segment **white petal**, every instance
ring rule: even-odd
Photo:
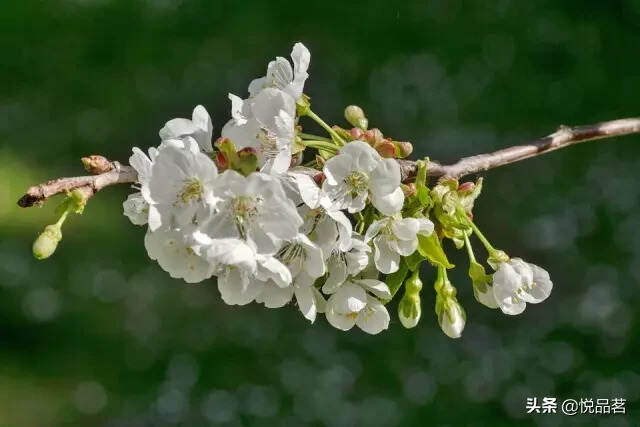
[[[413,218],[403,218],[392,221],[391,228],[392,231],[395,236],[402,240],[411,240],[415,239],[418,232],[420,228],[420,223],[417,219]]]
[[[344,315],[336,312],[332,305],[332,299],[335,295],[329,298],[325,315],[329,323],[334,327],[341,330],[346,331],[351,329],[355,325],[356,321],[356,316],[352,315]]]
[[[326,162],[323,168],[323,172],[326,178],[325,182],[333,186],[340,185],[351,171],[353,170],[353,160],[349,155],[340,154],[333,157]]]
[[[351,170],[356,171],[360,171],[369,174],[376,169],[381,160],[381,158],[377,151],[371,147],[368,143],[361,141],[353,141],[346,144],[340,151],[337,157],[346,156],[350,157],[352,160]]]
[[[292,281],[291,273],[287,267],[273,256],[266,256],[258,255],[258,270],[256,274],[258,279],[263,280],[272,279],[279,287],[286,287],[290,285]]]
[[[382,228],[388,224],[389,218],[386,218],[381,220],[377,220],[372,223],[371,224],[366,231],[364,240],[368,243],[375,237],[376,237]]]
[[[277,285],[272,281],[266,281],[261,293],[255,299],[257,303],[263,303],[268,308],[279,308],[285,305],[291,301],[293,294],[293,286],[284,287],[284,288]]]
[[[493,309],[498,308],[498,304],[494,295],[493,289],[491,285],[486,285],[485,292],[481,292],[475,285],[473,288],[475,297],[477,301],[489,308]]]
[[[401,179],[400,168],[398,162],[393,159],[382,159],[371,173],[371,177],[370,188],[373,195],[380,197],[385,196],[399,188]]]
[[[295,182],[303,202],[311,209],[316,209],[320,205],[321,195],[321,189],[309,175],[298,173],[290,173]]]
[[[338,247],[339,251],[346,251],[350,249],[352,245],[352,241],[351,236],[353,231],[351,223],[348,218],[343,212],[336,210],[327,210],[327,215],[336,222],[338,229],[339,234]]]
[[[374,261],[377,268],[381,273],[388,274],[392,273],[398,270],[400,258],[397,252],[392,250],[382,236],[378,236],[373,240],[375,249],[374,256]]]
[[[316,301],[313,290],[312,281],[310,284],[303,281],[305,280],[297,280],[294,286],[294,290],[298,306],[303,316],[313,323],[315,320],[317,312]]]
[[[331,294],[335,292],[345,281],[347,277],[347,266],[345,261],[341,257],[335,256],[331,256],[328,261],[328,276],[321,290],[326,294]]]
[[[532,286],[526,291],[533,298],[532,303],[538,303],[544,301],[550,294],[552,290],[553,284],[547,271],[538,266],[533,264],[529,264],[532,270],[533,274],[533,279]]]
[[[331,297],[333,309],[338,313],[343,314],[357,313],[358,312],[365,308],[367,301],[365,289],[353,283],[348,282],[339,287],[338,289]]]
[[[404,194],[399,186],[395,191],[384,196],[378,196],[372,193],[372,202],[374,206],[378,210],[385,215],[389,216],[393,215],[401,210],[404,202]]]
[[[218,288],[224,302],[229,305],[245,305],[253,301],[261,293],[264,286],[264,282],[251,280],[240,272],[238,268],[228,268],[223,274],[218,277]]]
[[[367,298],[367,307],[359,313],[356,322],[359,328],[365,332],[371,334],[378,334],[383,330],[387,329],[390,321],[390,316],[385,306],[379,302],[376,298],[369,296]]]
[[[383,299],[391,299],[391,294],[388,286],[383,282],[377,280],[369,279],[361,279],[353,281],[360,285],[373,294],[377,297]]]
[[[428,219],[424,218],[418,218],[419,224],[419,233],[427,236],[433,233],[434,229],[434,225],[433,222]]]

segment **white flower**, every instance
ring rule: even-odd
[[[304,221],[302,232],[310,237],[322,250],[326,259],[334,250],[347,251],[351,248],[352,244],[351,238],[353,230],[351,222],[347,217],[326,195],[310,176],[300,173],[290,173],[289,175],[294,181],[301,199],[304,203],[298,210]]]
[[[278,253],[277,257],[288,267],[293,278],[297,277],[302,271],[311,278],[315,279],[325,274],[325,265],[322,250],[307,237],[303,234],[298,234],[294,239],[284,244]]]
[[[518,258],[513,258],[506,262],[500,263],[497,270],[493,276],[493,290],[495,298],[500,308],[504,313],[514,315],[520,314],[525,308],[527,303],[538,303],[543,301],[550,295],[553,285],[547,271],[533,264],[527,263]]]
[[[203,106],[199,105],[194,108],[191,120],[183,118],[176,118],[169,121],[164,126],[159,132],[159,136],[163,141],[171,139],[180,139],[186,137],[192,137],[203,151],[208,152],[213,151],[212,142],[212,138],[213,128],[210,116]]]
[[[338,329],[346,331],[356,325],[364,331],[370,334],[376,334],[388,328],[390,317],[386,308],[378,299],[367,292],[368,291],[380,298],[390,299],[391,295],[386,284],[376,280],[359,280],[351,279],[336,290],[327,301],[326,316],[330,324]]]
[[[295,100],[301,97],[304,88],[304,84],[308,76],[307,72],[310,61],[310,51],[301,43],[296,43],[293,48],[291,55],[293,62],[293,69],[287,59],[279,57],[269,63],[266,76],[253,80],[250,84],[248,88],[251,98],[257,95],[266,88],[277,88],[287,93]]]
[[[268,308],[278,308],[283,306],[290,302],[294,295],[299,309],[305,318],[313,323],[318,313],[324,312],[324,308],[326,304],[323,296],[313,285],[315,279],[305,273],[301,273],[293,282],[290,286],[284,287],[280,287],[272,280],[266,281],[260,293],[255,299],[257,303],[262,303]]]
[[[206,259],[217,266],[218,276],[218,288],[225,303],[232,305],[245,305],[255,300],[262,292],[267,282],[272,282],[280,288],[285,288],[291,285],[292,279],[289,269],[271,254],[258,252],[258,248],[253,241],[234,238],[225,238],[211,239],[205,234],[199,231],[194,234],[194,239],[198,244],[197,251],[203,254]]]
[[[379,271],[385,274],[393,273],[398,270],[400,261],[400,256],[409,256],[418,248],[418,233],[428,235],[432,233],[434,229],[434,225],[430,220],[423,218],[402,218],[394,216],[375,221],[368,228],[365,236],[365,240],[368,244],[372,239],[375,248],[374,257],[375,264]]]
[[[287,198],[279,180],[267,174],[255,172],[246,177],[232,170],[227,170],[216,179],[214,191],[218,200],[215,214],[209,216],[208,220],[203,222],[200,230],[212,239],[231,238],[241,239],[256,245],[259,253],[275,254],[281,246],[283,242],[295,239],[303,222],[291,200]]]
[[[217,175],[217,168],[214,162],[206,155],[197,150],[197,145],[191,137],[185,139],[186,147],[182,148],[177,144],[167,144],[160,149],[154,160],[148,185],[148,191],[144,191],[147,186],[143,185],[142,193],[149,205],[149,227],[153,232],[161,227],[165,229],[181,227],[192,224],[196,221],[206,217],[216,202],[213,193],[213,185]]]
[[[136,192],[131,194],[130,194],[123,204],[124,215],[127,216],[134,225],[143,225],[147,223],[148,219],[149,206],[140,192]]]
[[[195,283],[200,282],[212,276],[215,265],[197,254],[192,247],[190,236],[178,230],[162,231],[164,230],[158,230],[154,232],[148,231],[145,237],[144,241],[148,254],[151,259],[156,260],[163,270],[169,273],[171,277],[184,279],[187,283]]]
[[[370,260],[369,255],[371,251],[369,245],[365,243],[355,234],[352,243],[352,247],[347,251],[343,251],[336,249],[331,252],[327,261],[328,267],[328,276],[321,290],[327,294],[333,293],[346,281],[349,276],[354,276],[364,270],[368,265]]]
[[[438,319],[441,328],[445,334],[451,338],[459,338],[461,335],[466,323],[466,315],[463,308],[460,305],[455,298],[446,298],[442,303],[443,305],[439,314]],[[436,298],[443,298],[439,296]]]
[[[232,102],[232,119],[222,128],[222,136],[230,139],[238,149],[249,148],[255,148],[258,159],[258,164],[263,172],[279,174],[285,172],[290,167],[295,121],[295,101],[286,93],[278,89],[269,88],[262,91],[256,96],[247,100],[243,100],[232,94],[228,95]]]
[[[383,159],[368,143],[361,141],[352,141],[342,148],[339,154],[328,160],[323,169],[326,179],[323,185],[323,189],[331,200],[339,205],[341,209],[347,209],[351,213],[359,212],[364,209],[367,198],[370,194],[372,203],[383,214],[390,216],[398,212],[402,207],[404,200],[404,195],[400,187],[400,169],[398,163],[393,159]]]

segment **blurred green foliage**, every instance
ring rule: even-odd
[[[639,137],[591,143],[485,173],[486,185],[474,217],[498,247],[549,269],[556,286],[550,299],[513,319],[476,304],[466,275],[467,261],[460,253],[451,260],[461,267],[451,275],[469,319],[463,338],[453,341],[442,335],[432,311],[434,269],[424,269],[423,318],[417,329],[406,331],[397,320],[379,337],[333,330],[322,319],[311,326],[294,309],[268,310],[260,306],[226,307],[220,300],[214,282],[191,286],[171,279],[145,256],[142,231],[120,214],[127,188],[107,189],[89,203],[84,215],[69,219],[59,251],[44,263],[31,259],[31,241],[53,218],[54,203],[23,211],[14,204],[27,186],[55,176],[81,174],[80,156],[97,153],[126,161],[132,147],[158,144],[157,130],[170,118],[187,116],[195,104],[205,104],[219,130],[229,117],[228,91],[245,96],[248,81],[263,74],[269,59],[287,55],[294,41],[303,41],[312,51],[311,77],[306,88],[316,111],[329,121],[339,122],[344,105],[355,102],[364,108],[371,123],[393,137],[414,141],[415,155],[445,161],[514,144],[548,133],[558,126],[638,115],[640,1],[464,1],[460,0],[337,2],[162,0],[6,0],[0,3],[0,244],[0,426],[315,425],[340,426],[453,425],[572,425],[639,426],[640,377],[639,368],[640,238]],[[628,399],[626,416],[526,415],[525,399],[531,397]]]

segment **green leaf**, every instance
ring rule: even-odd
[[[419,243],[418,248],[419,253],[432,263],[434,265],[443,267],[449,269],[455,266],[449,262],[437,236],[436,233],[432,233],[428,236],[418,234],[418,239]]]
[[[409,271],[408,265],[403,258],[401,258],[399,270],[386,276],[386,283],[389,288],[392,298],[402,285]]]

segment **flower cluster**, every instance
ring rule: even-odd
[[[220,137],[214,140],[212,120],[203,106],[196,106],[190,119],[171,119],[159,132],[161,143],[145,152],[135,147],[129,163],[138,173],[137,192],[130,195],[124,203],[124,213],[135,225],[148,225],[144,244],[150,257],[172,276],[194,284],[215,277],[223,301],[233,306],[258,302],[272,309],[294,302],[304,317],[313,322],[321,312],[332,326],[345,331],[356,326],[373,335],[387,328],[391,319],[386,305],[403,285],[405,289],[397,310],[403,326],[414,327],[421,317],[421,294],[420,264],[426,260],[437,268],[435,313],[445,334],[459,338],[467,318],[446,273],[451,267],[440,242],[447,237],[468,250],[471,264],[469,271],[477,300],[485,305],[513,315],[523,311],[526,303],[538,303],[549,295],[552,285],[548,274],[542,269],[493,248],[471,220],[471,210],[481,188],[481,181],[475,184],[446,180],[429,189],[427,185],[428,161],[418,162],[418,175],[403,184],[398,159],[411,153],[411,144],[385,137],[379,129],[368,129],[368,120],[360,107],[348,106],[344,115],[353,128],[330,127],[311,110],[310,98],[303,94],[311,56],[304,44],[295,44],[289,60],[279,57],[268,64],[266,75],[249,83],[247,99],[230,94],[231,118],[221,129]],[[486,274],[483,266],[475,260],[469,237],[475,233],[489,251],[489,262],[497,271],[492,275]],[[300,118],[309,117],[327,131],[327,137],[303,133]]]

